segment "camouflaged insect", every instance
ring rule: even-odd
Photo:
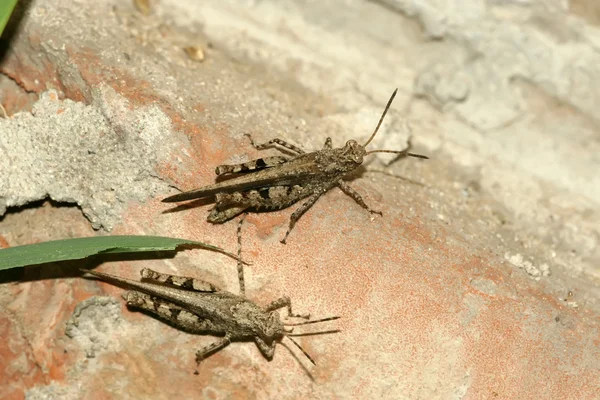
[[[232,178],[204,187],[165,198],[162,202],[177,202],[214,196],[215,204],[208,217],[208,221],[214,223],[223,223],[249,210],[276,210],[288,207],[302,199],[308,198],[291,216],[287,231],[281,242],[285,243],[296,222],[324,193],[336,186],[352,198],[361,206],[370,212],[382,215],[382,213],[369,207],[358,193],[348,184],[341,179],[360,166],[365,156],[377,152],[391,153],[425,159],[429,157],[408,152],[408,148],[400,151],[388,150],[375,150],[367,151],[366,147],[375,136],[397,92],[397,88],[390,98],[371,137],[362,145],[351,139],[341,148],[332,148],[331,137],[326,139],[324,147],[320,150],[308,153],[299,148],[280,139],[273,139],[266,143],[257,145],[250,139],[253,146],[259,150],[279,145],[295,155],[291,156],[277,156],[262,158],[236,165],[221,165],[216,168],[216,175],[221,176],[232,176]]]
[[[308,359],[314,364],[313,360],[299,344],[290,337],[295,335],[289,327],[333,320],[340,317],[332,317],[295,323],[287,323],[282,321],[277,310],[286,307],[289,317],[308,318],[308,315],[292,314],[291,301],[287,296],[274,301],[265,307],[261,307],[247,298],[219,289],[211,283],[197,279],[186,277],[163,274],[144,267],[141,271],[141,278],[149,282],[140,282],[101,272],[86,270],[84,272],[104,280],[112,281],[134,289],[126,292],[122,295],[128,306],[149,312],[167,321],[176,327],[191,333],[218,335],[220,339],[198,351],[196,355],[196,362],[200,363],[203,359],[225,347],[233,341],[253,340],[265,358],[269,360],[273,358],[276,344],[286,337],[303,352]],[[310,334],[304,333],[296,336],[304,336]]]

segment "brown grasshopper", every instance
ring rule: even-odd
[[[222,349],[232,341],[253,340],[265,358],[269,360],[273,358],[276,343],[287,337],[315,365],[314,359],[290,336],[306,336],[312,333],[295,334],[290,327],[334,320],[340,317],[332,317],[295,323],[282,322],[277,310],[286,307],[289,317],[309,318],[308,315],[293,314],[290,297],[283,297],[274,301],[265,307],[261,307],[244,297],[219,289],[211,283],[198,279],[164,274],[145,268],[140,271],[142,279],[149,282],[140,282],[100,272],[87,270],[82,271],[102,279],[118,283],[134,289],[123,294],[128,306],[144,310],[170,322],[173,326],[192,333],[211,334],[223,337],[198,351],[195,358],[198,364],[208,356]],[[311,334],[333,333],[338,330],[330,330]]]
[[[285,243],[288,236],[299,218],[326,192],[336,186],[371,213],[382,215],[382,212],[370,208],[359,194],[348,184],[341,179],[362,164],[364,156],[377,152],[391,153],[424,159],[428,156],[408,152],[409,147],[401,151],[387,150],[366,150],[366,146],[373,140],[398,90],[397,88],[391,96],[371,137],[362,145],[351,139],[341,148],[332,148],[332,140],[328,136],[322,149],[308,153],[299,148],[280,139],[273,139],[263,144],[256,145],[250,136],[251,144],[259,150],[278,145],[293,153],[291,157],[278,156],[262,158],[236,165],[221,165],[216,167],[217,177],[233,173],[232,178],[204,187],[165,198],[162,202],[176,202],[215,196],[215,205],[208,217],[208,221],[214,223],[223,223],[250,209],[261,210],[276,210],[285,208],[304,198],[308,198],[291,216],[287,231],[281,242]]]

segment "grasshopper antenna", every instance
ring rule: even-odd
[[[363,146],[365,148],[373,139],[377,133],[397,93],[398,89],[396,88],[392,94],[383,112],[375,129],[370,137],[367,141]],[[401,151],[387,150],[374,150],[366,152],[366,155],[379,152],[380,153],[389,153],[405,155],[412,157],[424,159],[430,159],[427,156],[408,152],[407,149]]]
[[[307,359],[314,365],[316,365],[315,361],[312,358],[300,345],[299,343],[287,335],[285,336],[299,349],[300,349]]]
[[[391,150],[374,150],[366,152],[366,155],[374,153],[391,153],[400,155],[404,155],[417,158],[424,159],[429,159],[429,157],[424,155],[413,153],[411,153],[406,150],[397,151]]]
[[[329,321],[336,320],[340,318],[339,316],[332,316],[334,317],[329,317],[321,319],[308,321],[297,323],[285,323],[282,325],[287,326],[296,326],[312,324],[316,323]]]
[[[291,336],[306,336],[323,334],[332,333],[336,333],[340,330],[333,330],[327,331],[306,333],[296,334],[291,333],[293,328],[292,328],[283,335],[288,338],[305,356],[313,365],[317,365],[313,359],[301,346],[298,342],[294,340]],[[312,324],[316,323],[329,321],[336,320],[340,318],[338,315],[333,317],[329,317],[317,320],[308,321],[299,323],[284,323],[285,326],[296,326]]]
[[[336,333],[340,332],[341,331],[337,329],[333,330],[330,330],[314,332],[294,334],[290,333],[285,333],[284,336],[288,338],[298,349],[300,349],[307,359],[309,359],[313,365],[316,365],[315,361],[312,358],[300,345],[299,343],[292,338],[292,336],[294,337],[309,336],[325,334]]]
[[[397,87],[392,94],[384,110],[374,131],[363,147],[366,147],[373,139],[377,133],[384,119],[386,114],[392,103],[397,93],[398,89]]]

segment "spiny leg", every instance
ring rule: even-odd
[[[237,267],[238,273],[238,277],[240,289],[240,295],[245,297],[245,286],[244,273],[243,264],[241,260],[242,244],[241,233],[242,225],[248,213],[242,215],[238,224],[237,230],[238,252],[237,250],[238,260]]]
[[[332,149],[332,141],[331,137],[327,137],[327,138],[324,145],[323,149],[327,149],[328,150]]]
[[[371,213],[378,214],[382,216],[383,215],[381,211],[375,210],[369,207],[364,201],[361,195],[357,192],[348,184],[342,180],[337,181],[337,185],[343,192],[349,196],[354,200],[362,207],[367,210]]]
[[[243,163],[238,164],[226,165],[220,165],[216,167],[215,172],[217,176],[218,176],[230,173],[235,173],[255,171],[279,165],[288,161],[288,158],[281,156],[271,156],[257,159]]]
[[[233,206],[222,210],[215,206],[210,212],[207,218],[208,221],[212,223],[223,223],[243,213],[250,206]]]
[[[272,210],[284,208],[310,195],[315,191],[314,187],[297,185],[280,185],[276,186],[271,186],[239,192],[229,193],[220,193],[215,196],[217,210],[224,210],[229,205],[233,206],[253,208],[259,210]]]
[[[198,279],[189,277],[166,274],[160,273],[144,267],[140,272],[142,278],[145,279],[162,283],[184,289],[201,292],[216,292],[221,290],[209,282]]]
[[[255,342],[260,351],[266,359],[270,361],[273,358],[275,350],[275,343],[269,344],[267,343],[259,337],[255,335],[254,340]]]
[[[227,335],[222,338],[203,348],[196,353],[196,360],[197,364],[201,364],[199,363],[210,355],[222,349],[231,343],[231,336]]]
[[[281,139],[276,138],[262,144],[256,144],[249,133],[245,135],[248,136],[253,147],[258,150],[262,150],[271,147],[275,147],[272,145],[276,144],[285,148],[297,154],[303,154],[306,152],[300,148]]]
[[[134,291],[126,291],[123,295],[127,305],[131,307],[147,311],[171,323],[177,327],[193,333],[200,333],[214,331],[215,328],[210,320],[204,319],[188,311],[180,306],[164,300],[158,297],[152,296],[142,292]]]
[[[288,228],[284,237],[280,242],[285,244],[288,237],[295,224],[299,219],[319,198],[323,194],[330,188],[328,187],[324,189],[310,195],[306,201],[297,209],[292,213],[289,224]]]
[[[293,314],[291,300],[288,296],[285,296],[273,301],[265,307],[265,312],[271,312],[279,309],[285,307],[287,308],[288,317],[297,318],[302,318],[306,319],[310,318],[310,313],[302,314]]]

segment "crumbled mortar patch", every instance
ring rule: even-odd
[[[85,352],[87,358],[93,358],[99,353],[105,351],[118,345],[119,341],[115,340],[115,336],[122,326],[124,322],[122,316],[120,303],[115,299],[111,297],[106,297],[94,296],[78,304],[72,316],[66,325],[65,334],[70,338],[78,341],[81,347]]]
[[[7,207],[24,205],[31,202],[47,198],[60,202],[76,203],[92,224],[93,228],[111,230],[130,201],[142,202],[157,193],[168,190],[168,184],[158,179],[154,166],[170,154],[172,146],[177,145],[170,139],[171,133],[170,119],[156,106],[131,110],[128,101],[108,87],[101,87],[94,90],[94,101],[91,106],[69,100],[59,100],[56,91],[51,90],[42,94],[30,113],[19,113],[8,119],[0,119],[0,171],[0,216],[5,213]]]
[[[541,277],[545,277],[550,275],[550,271],[549,267],[545,262],[538,267],[532,264],[530,261],[524,260],[522,254],[516,254],[511,256],[509,253],[506,253],[504,257],[507,261],[519,268],[523,269],[530,277],[538,281],[539,281]]]
[[[55,383],[52,383],[48,385],[34,387],[28,390],[25,395],[25,400],[52,400],[56,399],[69,400],[75,400],[80,398],[80,394],[74,392],[74,386],[65,386],[59,385]]]

